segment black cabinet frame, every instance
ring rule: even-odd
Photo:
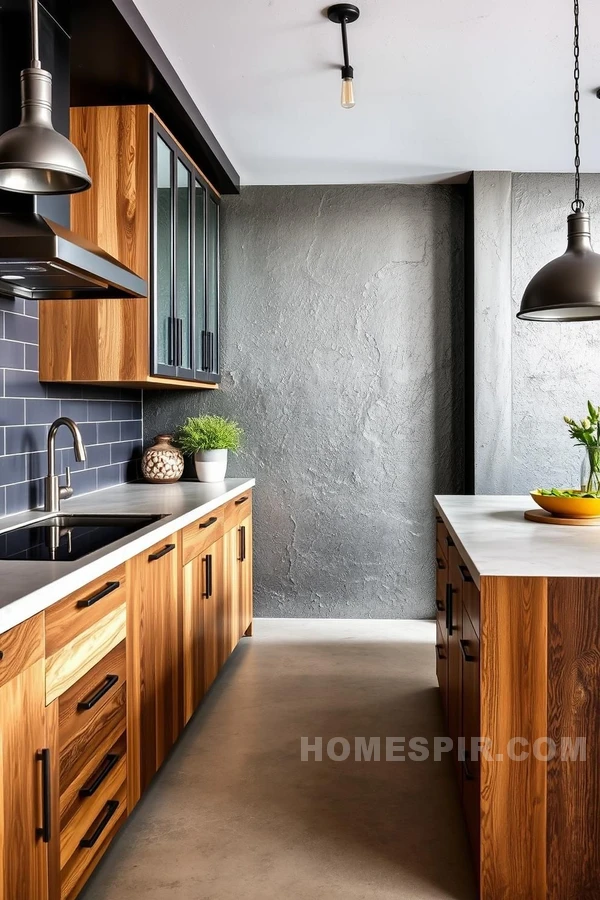
[[[219,278],[218,256],[219,252],[219,198],[202,174],[155,117],[151,114],[150,147],[151,183],[150,187],[151,217],[150,250],[151,332],[150,361],[153,375],[210,383],[220,383],[218,343],[219,319],[219,299],[217,294],[216,320],[214,331],[206,331],[209,314],[209,256],[208,252],[209,230],[208,205],[213,202],[216,210],[216,240],[217,253],[215,278],[218,292]],[[171,151],[171,181],[173,186],[171,200],[171,232],[170,237],[172,266],[171,271],[168,347],[168,363],[159,362],[157,334],[158,322],[158,263],[157,259],[158,221],[158,142],[158,136]],[[183,367],[183,320],[178,309],[177,286],[177,208],[178,204],[177,161],[184,165],[189,174],[188,214],[190,227],[187,237],[189,270],[189,367]],[[205,269],[200,273],[196,273],[196,181],[203,187],[204,208],[203,212],[204,232],[203,256]],[[204,280],[204,320],[201,335],[201,347],[197,346],[198,337],[196,299],[197,276]]]

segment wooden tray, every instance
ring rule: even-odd
[[[593,526],[600,527],[600,517],[573,518],[559,517],[541,509],[532,509],[524,512],[524,518],[530,521],[552,525],[579,526]]]

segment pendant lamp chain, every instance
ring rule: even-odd
[[[574,0],[574,111],[574,137],[575,155],[574,159],[575,171],[575,198],[571,205],[573,212],[579,212],[584,209],[585,203],[580,197],[580,118],[579,103],[580,99],[579,82],[580,78],[579,57],[580,52],[579,41],[579,0]]]

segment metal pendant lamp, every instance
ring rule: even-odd
[[[591,244],[590,217],[584,210],[585,203],[580,196],[580,141],[579,126],[580,122],[579,103],[579,0],[574,1],[574,115],[575,169],[575,196],[571,206],[573,211],[567,218],[568,237],[566,252],[543,267],[530,281],[523,296],[518,318],[533,321],[558,322],[595,320],[600,318],[600,255],[594,252]]]
[[[37,0],[31,0],[31,13],[32,59],[30,67],[21,71],[21,123],[0,136],[0,189],[27,194],[68,194],[85,190],[91,186],[91,180],[82,156],[77,149],[68,139],[53,128],[52,119],[52,77],[50,72],[42,69],[39,57],[39,29]]]

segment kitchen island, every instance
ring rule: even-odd
[[[555,526],[524,521],[523,512],[535,506],[530,497],[494,496],[436,496],[436,600],[437,620],[436,665],[452,752],[479,882],[481,900],[582,900],[600,897],[600,564],[600,527]]]

